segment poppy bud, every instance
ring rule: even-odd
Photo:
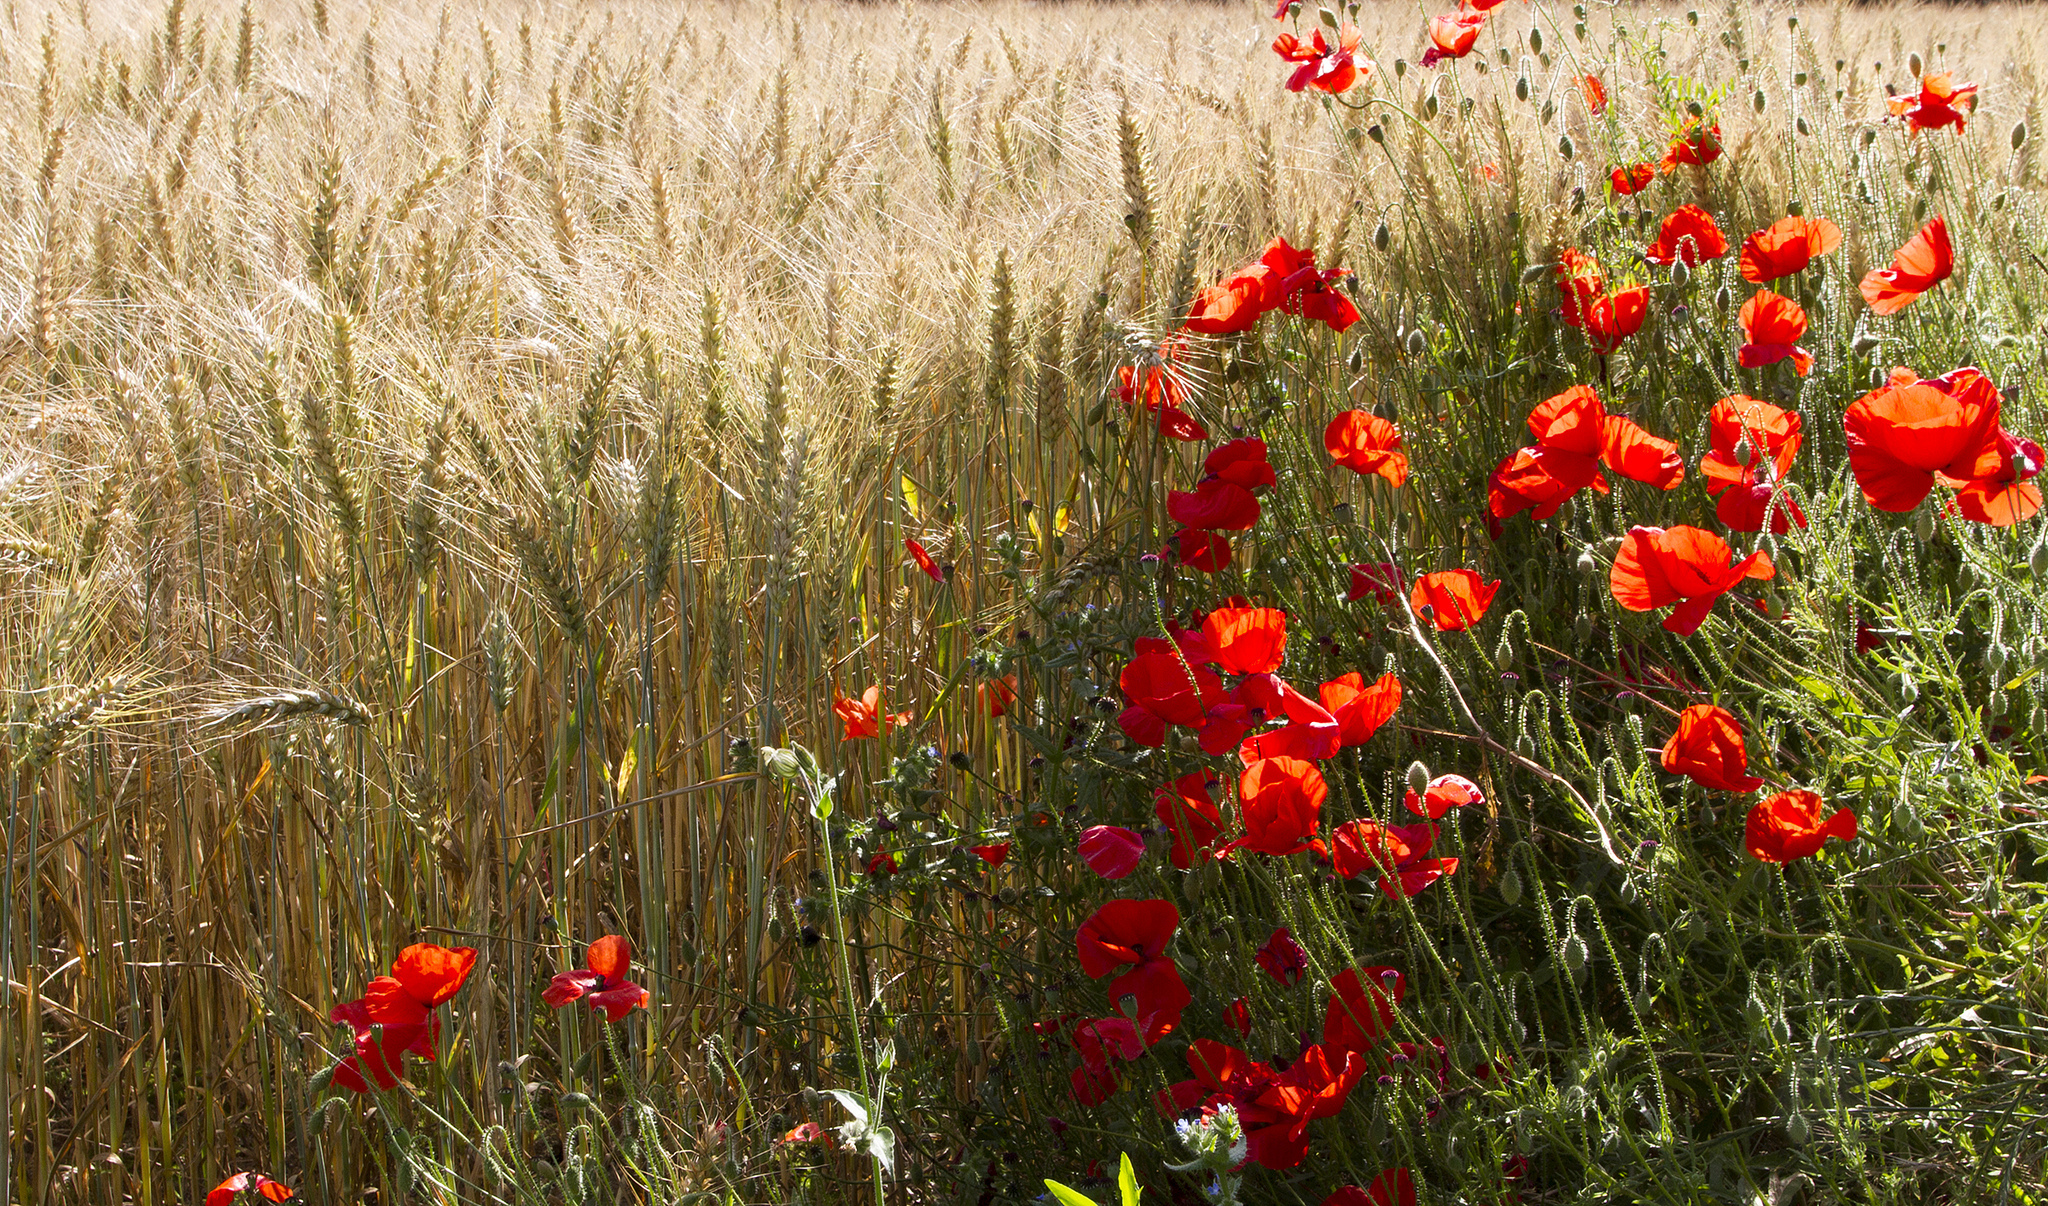
[[[1349,370],[1355,373],[1362,371],[1364,361],[1362,347],[1354,347],[1348,359]]]
[[[1426,348],[1426,338],[1420,328],[1409,331],[1406,342],[1406,349],[1410,356],[1420,356]]]
[[[1859,355],[1867,355],[1876,350],[1881,344],[1880,338],[1873,334],[1866,334],[1858,337],[1852,342],[1852,350]]]
[[[2037,541],[2029,555],[2029,570],[2036,578],[2048,578],[2048,533],[2043,538]]]
[[[1409,790],[1413,791],[1418,798],[1427,792],[1431,776],[1427,766],[1419,760],[1411,763],[1406,773]]]
[[[1581,937],[1575,935],[1566,941],[1562,949],[1562,959],[1569,971],[1576,975],[1584,969],[1588,956],[1587,945]]]
[[[1537,263],[1525,268],[1520,279],[1522,285],[1527,286],[1539,283],[1553,274],[1555,270],[1554,265],[1547,263]]]
[[[1795,1112],[1787,1118],[1785,1125],[1785,1134],[1788,1142],[1795,1147],[1805,1146],[1810,1137],[1810,1124],[1803,1113]]]
[[[1542,54],[1543,37],[1539,28],[1532,28],[1529,38],[1529,46],[1532,53]]]
[[[1676,286],[1682,288],[1689,283],[1690,269],[1682,258],[1672,265],[1672,283]]]
[[[1394,63],[1394,71],[1397,79],[1405,77],[1408,66],[1407,61],[1401,58],[1397,58]]]
[[[1564,160],[1569,161],[1573,159],[1575,154],[1575,145],[1570,136],[1567,134],[1560,137],[1558,145],[1559,153]]]
[[[1717,290],[1715,297],[1715,307],[1724,319],[1732,303],[1732,296],[1728,287],[1724,285]]]
[[[1759,88],[1753,92],[1752,103],[1755,113],[1761,114],[1765,112],[1767,104],[1766,92]]]
[[[2010,138],[2010,147],[2016,151],[2022,148],[2027,141],[2028,133],[2027,125],[2024,121],[2020,121],[2013,127]]]
[[[2009,657],[2009,652],[2003,645],[1994,643],[1986,652],[1986,663],[1993,675],[1997,676],[2002,674]]]
[[[1919,693],[1917,685],[1909,673],[1901,671],[1898,677],[1898,688],[1902,701],[1909,705],[1916,701]]]
[[[1540,114],[1540,121],[1545,124],[1550,123],[1554,118],[1556,114],[1556,105],[1554,100],[1546,102]]]
[[[1934,534],[1935,516],[1931,511],[1923,509],[1914,518],[1914,529],[1917,539],[1924,544],[1931,540]],[[1873,370],[1879,378],[1878,384],[1882,386],[1882,370]]]
[[[1588,33],[1587,27],[1584,22],[1579,22],[1574,25],[1574,35],[1578,40],[1582,41],[1586,40]]]
[[[1763,1027],[1767,1016],[1766,1008],[1761,1000],[1753,994],[1745,1001],[1744,1012],[1746,1021],[1754,1029],[1759,1029]]]
[[[590,1098],[585,1094],[578,1092],[571,1092],[560,1095],[557,1100],[558,1107],[569,1110],[580,1110],[590,1105]]]
[[[1917,78],[1923,75],[1923,60],[1918,52],[1911,52],[1908,57],[1907,63],[1909,75]]]
[[[1518,904],[1523,894],[1523,884],[1518,871],[1512,865],[1507,868],[1498,881],[1498,885],[1501,897],[1506,904],[1513,906]]]
[[[1574,633],[1576,641],[1582,644],[1589,640],[1593,631],[1593,625],[1591,617],[1582,613],[1574,620]]]
[[[1689,25],[1696,26],[1699,24],[1699,14],[1697,10],[1688,10],[1686,14],[1686,20]]]
[[[1524,76],[1518,78],[1515,88],[1515,93],[1518,100],[1525,102],[1529,100],[1530,92],[1528,78]]]
[[[1366,132],[1368,137],[1377,144],[1383,145],[1385,137],[1383,127],[1379,124],[1375,122]]]
[[[1582,574],[1590,575],[1596,573],[1598,568],[1598,562],[1592,550],[1588,548],[1581,552],[1577,560],[1577,567]]]
[[[1376,227],[1372,237],[1373,246],[1378,251],[1384,252],[1388,247],[1390,242],[1390,230],[1385,222],[1381,221]]]
[[[1440,107],[1440,103],[1436,93],[1432,91],[1425,97],[1422,107],[1422,116],[1425,121],[1434,119],[1438,114]]]
[[[1583,213],[1586,204],[1585,189],[1581,186],[1573,189],[1569,206],[1570,212],[1575,215]]]
[[[1688,101],[1686,108],[1689,115],[1695,117],[1704,117],[1704,110],[1702,105],[1698,100]]]

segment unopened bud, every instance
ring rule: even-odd
[[[1754,450],[1746,431],[1737,441],[1733,447],[1732,454],[1736,463],[1745,465],[1750,462]]]
[[[1419,797],[1426,794],[1431,776],[1429,770],[1425,764],[1418,760],[1411,763],[1406,775],[1408,788]]]
[[[1498,881],[1499,892],[1504,902],[1511,906],[1518,904],[1523,894],[1523,882],[1517,870],[1510,864]]]
[[[1525,286],[1536,284],[1542,281],[1556,270],[1550,263],[1537,263],[1525,268],[1520,277],[1520,283]]]
[[[1397,79],[1405,77],[1406,72],[1408,68],[1408,62],[1403,58],[1397,58],[1394,63],[1394,72]]]
[[[1391,236],[1389,226],[1382,220],[1375,228],[1372,239],[1375,250],[1383,252],[1388,248]]]
[[[1732,304],[1732,294],[1727,286],[1723,285],[1716,292],[1714,302],[1717,311],[1724,319]]]
[[[1561,157],[1567,161],[1573,160],[1575,153],[1575,145],[1570,136],[1567,134],[1560,137],[1558,147]]]
[[[1575,935],[1564,943],[1562,950],[1563,963],[1575,975],[1583,970],[1588,958],[1588,948],[1583,938]]]
[[[1864,334],[1856,338],[1852,344],[1852,350],[1859,355],[1868,355],[1876,350],[1881,344],[1881,339],[1873,334]]]
[[[1598,562],[1592,550],[1588,548],[1581,552],[1577,560],[1577,567],[1582,574],[1591,575],[1596,573],[1598,569]]]
[[[1766,93],[1760,88],[1753,92],[1752,103],[1755,113],[1761,114],[1765,112],[1767,105]]]
[[[1529,100],[1530,94],[1529,82],[1527,77],[1518,77],[1515,87],[1515,94],[1518,100],[1525,102]]]
[[[1691,270],[1684,260],[1680,259],[1674,263],[1672,270],[1672,281],[1674,285],[1682,288],[1688,284]]]
[[[2010,147],[2016,151],[2022,148],[2028,139],[2028,128],[2025,121],[2020,121],[2013,127],[2010,137]]]
[[[772,777],[787,781],[796,779],[801,772],[801,763],[794,751],[788,748],[778,747],[762,747],[759,753],[760,766]]]
[[[1910,75],[1916,78],[1922,77],[1924,66],[1922,58],[1918,52],[1913,52],[1908,55],[1907,64]]]
[[[1542,54],[1543,38],[1540,28],[1532,28],[1529,38],[1529,46],[1532,53]]]
[[[1409,332],[1406,342],[1406,350],[1411,357],[1419,356],[1426,350],[1427,344],[1426,338],[1420,329],[1416,329]]]
[[[1788,1117],[1785,1123],[1785,1133],[1788,1143],[1795,1147],[1804,1147],[1808,1141],[1811,1133],[1810,1123],[1803,1113],[1795,1112]]]
[[[2037,578],[2048,578],[2048,535],[2044,535],[2043,539],[2036,542],[2029,556],[2029,564],[2030,572]]]

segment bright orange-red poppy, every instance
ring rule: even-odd
[[[1814,359],[1809,352],[1796,344],[1808,330],[1808,317],[1798,302],[1767,289],[1761,289],[1741,307],[1739,322],[1745,341],[1738,350],[1738,362],[1743,368],[1758,368],[1789,358],[1799,376],[1808,375]]]
[[[1711,450],[1702,457],[1700,466],[1709,496],[1717,497],[1716,516],[1733,531],[1760,532],[1768,514],[1773,532],[1783,535],[1792,525],[1807,526],[1803,512],[1789,499],[1772,506],[1775,491],[1792,464],[1803,439],[1800,415],[1744,395],[1734,395],[1718,400],[1709,417]],[[1746,459],[1736,456],[1739,448],[1746,452]]]
[[[1340,1052],[1321,1046],[1311,1046],[1282,1071],[1248,1075],[1233,1083],[1222,1097],[1235,1108],[1244,1132],[1247,1160],[1266,1168],[1280,1170],[1297,1167],[1307,1155],[1309,1121],[1333,1116],[1342,1111],[1348,1096],[1367,1071],[1366,1061],[1356,1053]]]
[[[1203,620],[1202,633],[1215,665],[1226,673],[1243,674],[1269,674],[1277,671],[1284,660],[1287,636],[1286,612],[1276,608],[1224,607],[1211,611]]]
[[[1610,186],[1617,195],[1628,196],[1637,194],[1647,189],[1655,180],[1657,173],[1655,164],[1645,162],[1632,165],[1613,167],[1609,177]]]
[[[1661,163],[1662,169],[1668,172],[1680,166],[1705,166],[1717,160],[1722,153],[1721,130],[1718,122],[1707,128],[1703,118],[1687,118],[1676,132]]]
[[[1017,676],[1012,674],[978,684],[976,690],[978,706],[983,713],[993,718],[1005,715],[1017,698]]]
[[[1361,52],[1362,33],[1347,20],[1339,27],[1336,45],[1332,46],[1321,27],[1315,30],[1310,43],[1302,43],[1293,33],[1281,33],[1271,47],[1283,60],[1300,64],[1286,83],[1289,91],[1300,92],[1312,87],[1330,94],[1341,94],[1371,76],[1375,64]]]
[[[1807,790],[1793,790],[1776,794],[1758,802],[1748,814],[1745,829],[1745,849],[1757,860],[1784,864],[1816,854],[1829,836],[1848,842],[1856,839],[1858,830],[1856,814],[1850,808],[1842,808],[1823,819],[1824,802],[1820,794]]]
[[[1952,126],[1960,133],[1965,127],[1965,109],[1974,114],[1978,87],[1975,83],[1955,84],[1951,72],[1924,75],[1920,92],[1889,97],[1887,101],[1889,116],[1905,119],[1913,136],[1923,130],[1936,130]]]
[[[1237,334],[1250,330],[1267,310],[1278,304],[1279,275],[1262,263],[1255,263],[1225,278],[1218,285],[1206,286],[1197,292],[1191,311],[1184,325],[1190,331],[1213,335]]]
[[[1834,251],[1842,241],[1842,232],[1836,224],[1825,219],[1812,219],[1801,216],[1787,216],[1764,230],[1747,235],[1742,245],[1739,260],[1742,277],[1751,283],[1762,284],[1803,271],[1815,257]]]
[[[1689,267],[1696,267],[1700,262],[1719,258],[1727,252],[1729,246],[1726,237],[1710,215],[1696,204],[1683,205],[1664,219],[1657,238],[1644,250],[1644,258],[1652,263],[1663,265],[1682,263]]]
[[[1226,695],[1217,674],[1201,665],[1184,663],[1181,656],[1172,652],[1152,650],[1139,652],[1120,672],[1118,685],[1131,703],[1118,717],[1119,726],[1136,743],[1156,748],[1163,744],[1167,724],[1199,728],[1207,722],[1210,708],[1225,703]]]
[[[1561,295],[1562,320],[1572,327],[1584,327],[1587,310],[1605,288],[1604,276],[1596,259],[1574,248],[1568,248],[1561,252],[1556,271],[1558,287]]]
[[[1860,290],[1874,314],[1889,315],[1903,309],[1952,274],[1954,265],[1953,250],[1943,216],[1937,215],[1922,227],[1911,240],[1895,254],[1889,267],[1873,270],[1861,280]]]
[[[1600,470],[1602,464],[1620,475],[1668,491],[1683,481],[1683,463],[1673,442],[1651,435],[1626,417],[1608,414],[1596,391],[1589,386],[1574,386],[1540,403],[1532,411],[1526,424],[1539,443],[1511,454],[1497,466],[1489,481],[1489,510],[1499,520],[1529,509],[1536,520],[1547,520],[1580,490],[1589,487],[1606,494],[1609,487]]]
[[[1169,438],[1184,442],[1196,442],[1208,439],[1208,430],[1182,407],[1185,395],[1176,370],[1169,364],[1141,368],[1127,365],[1118,368],[1118,398],[1126,403],[1139,404],[1156,415],[1159,430]]]
[[[292,1189],[260,1173],[240,1172],[230,1176],[207,1194],[203,1206],[233,1206],[243,1194],[251,1195],[251,1199],[272,1202],[285,1202],[296,1196]]]
[[[1639,285],[1619,289],[1591,300],[1585,308],[1584,328],[1591,348],[1599,355],[1611,355],[1631,336],[1640,330],[1647,316],[1649,295],[1647,287]]]
[[[1748,762],[1742,727],[1732,714],[1710,703],[1689,706],[1679,714],[1677,728],[1661,751],[1661,765],[1668,773],[1681,774],[1710,789],[1748,793],[1763,785],[1763,779],[1748,774]]]
[[[329,1020],[350,1025],[354,1033],[355,1053],[336,1066],[332,1082],[359,1094],[368,1092],[370,1083],[389,1091],[403,1075],[403,1055],[412,1054],[433,1062],[440,1018],[432,1010],[455,996],[473,970],[478,952],[468,947],[448,948],[424,943],[404,947],[392,964],[390,974],[371,979],[362,998],[334,1006]]]
[[[871,685],[858,700],[836,692],[832,709],[843,725],[842,740],[868,739],[879,736],[881,723],[884,719],[895,728],[909,725],[912,718],[909,712],[890,714],[885,717],[881,714],[881,690],[879,685]]]
[[[1894,370],[1887,384],[1852,403],[1844,416],[1850,466],[1867,502],[1878,509],[1895,512],[1911,510],[1929,494],[1938,475],[1954,484],[1994,476],[2006,466],[1999,440],[2001,398],[1989,378],[1975,368],[1960,368],[1933,380],[1923,380],[1904,368]]]
[[[643,987],[626,979],[631,963],[631,946],[624,937],[607,935],[591,943],[586,952],[586,967],[555,975],[543,993],[543,1001],[556,1009],[581,998],[592,1010],[604,1012],[607,1022],[617,1022],[636,1008],[646,1008],[651,998],[649,992]]]
[[[1429,22],[1429,36],[1432,44],[1423,57],[1420,66],[1427,68],[1445,60],[1465,57],[1473,48],[1486,19],[1484,12],[1456,12],[1433,17]]]
[[[1006,862],[1012,847],[1012,843],[1005,842],[996,844],[978,845],[969,847],[969,852],[992,868],[1000,867]]]
[[[1411,589],[1410,604],[1419,613],[1428,607],[1430,621],[1441,631],[1458,631],[1468,628],[1484,616],[1500,587],[1500,581],[1484,582],[1479,574],[1469,569],[1460,568],[1421,575]]]
[[[1182,776],[1155,792],[1154,812],[1173,840],[1169,857],[1175,867],[1184,870],[1189,869],[1197,859],[1212,855],[1222,824],[1220,814],[1211,792],[1213,781],[1206,772],[1196,771]]]
[[[1320,704],[1334,716],[1339,726],[1341,748],[1348,748],[1365,744],[1391,717],[1398,708],[1403,694],[1400,682],[1394,674],[1386,673],[1370,685],[1366,684],[1361,673],[1352,672],[1321,684],[1318,695]]]
[[[1402,436],[1390,421],[1362,410],[1353,409],[1340,412],[1325,426],[1324,441],[1326,450],[1336,463],[1361,475],[1378,475],[1392,486],[1401,486],[1406,480],[1408,469],[1407,457],[1401,450]]]
[[[2001,429],[1997,435],[2003,465],[1992,473],[1955,486],[1956,492],[1955,507],[1966,519],[1993,526],[2011,526],[2031,518],[2042,510],[2043,494],[2039,485],[2028,480],[2043,471],[2043,449],[2034,440],[2015,437]]]
[[[1291,757],[1281,756],[1261,759],[1244,768],[1240,778],[1240,808],[1247,834],[1231,846],[1282,857],[1305,850],[1317,829],[1321,807],[1328,794],[1328,785],[1313,762]]]
[[[1635,526],[1625,535],[1610,574],[1610,591],[1618,604],[1629,611],[1650,611],[1677,604],[1661,625],[1679,636],[1688,636],[1698,630],[1718,598],[1746,578],[1771,579],[1776,567],[1762,550],[1736,562],[1728,544],[1712,532],[1680,524],[1669,529]]]
[[[921,571],[933,580],[943,583],[945,578],[941,569],[920,542],[906,537],[904,545]]]
[[[1450,809],[1485,804],[1485,797],[1480,788],[1468,778],[1454,774],[1436,776],[1427,783],[1424,793],[1419,795],[1411,788],[1404,793],[1404,806],[1410,811],[1431,821],[1440,820]]]
[[[1595,116],[1602,116],[1608,107],[1609,99],[1605,86],[1596,75],[1588,74],[1581,76],[1578,82],[1582,96],[1590,112]]]

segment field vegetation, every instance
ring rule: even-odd
[[[312,1202],[1023,1203],[1054,1193],[1178,1203],[2039,1203],[2046,1200],[2048,554],[2031,482],[2048,428],[2048,231],[2041,36],[2029,8],[1503,3],[1460,24],[1416,8],[1160,4],[468,6],[9,3],[1,17],[0,624],[7,813],[0,901],[0,1183],[19,1202],[195,1203],[231,1174],[261,1171]],[[1838,228],[1760,299],[1743,240],[1794,216]],[[1939,218],[1953,274],[1859,288]],[[1692,587],[1669,534],[1693,528],[1728,543]],[[1922,486],[1874,470],[1957,439]],[[1272,45],[1319,31],[1372,63]]]

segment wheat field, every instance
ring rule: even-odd
[[[1651,95],[1631,56],[1662,39],[1667,71],[1723,88],[1728,203],[1767,222],[1789,196],[1850,195],[1844,161],[1909,54],[1982,81],[1969,230],[2038,244],[2041,124],[2041,33],[2011,11],[1831,6],[1502,8],[1482,51],[1455,76],[1416,71],[1426,13],[1385,5],[1359,15],[1388,99],[1369,113],[1309,102],[1281,88],[1262,4],[404,6],[345,3],[8,4],[0,25],[6,156],[0,167],[0,662],[6,672],[7,856],[0,898],[0,1090],[10,1133],[0,1177],[18,1201],[190,1203],[235,1168],[287,1169],[307,1200],[506,1200],[499,1163],[571,1161],[552,1123],[619,1064],[662,1093],[659,1154],[684,1201],[831,1201],[865,1192],[856,1165],[796,1168],[772,1139],[806,1116],[845,1051],[818,1022],[838,998],[828,969],[809,964],[821,860],[810,815],[752,767],[759,746],[836,747],[859,813],[927,746],[943,785],[932,808],[964,833],[1037,808],[1041,748],[976,704],[1011,633],[1112,594],[1177,469],[1119,424],[1115,369],[1147,362],[1199,287],[1281,235],[1354,269],[1363,321],[1332,348],[1357,399],[1398,391],[1409,350],[1464,299],[1510,292],[1600,197],[1609,133],[1574,100],[1579,75],[1600,71],[1620,102]],[[859,969],[903,1044],[927,1043],[922,1106],[936,1116],[979,1108],[1000,1029],[988,945],[1043,943],[957,896],[870,909]],[[404,1126],[326,1098],[317,1077],[346,1047],[326,1017],[402,946],[419,940],[476,946],[480,967]],[[656,1002],[623,1046],[536,1008],[535,987],[603,932],[631,933]],[[831,703],[874,684],[914,727],[842,746]],[[1843,258],[1859,274],[1898,245],[1892,223],[1850,231]],[[960,1156],[912,1150],[905,1202]],[[1046,716],[1087,711],[1096,687],[1044,687]],[[902,555],[910,537],[948,568],[937,590]],[[1234,379],[1222,358],[1198,366],[1195,394]],[[505,1126],[512,1157],[458,1139]],[[1476,539],[1420,518],[1439,544]]]

